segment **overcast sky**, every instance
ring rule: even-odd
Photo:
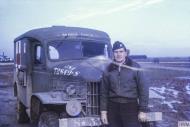
[[[190,0],[95,0],[25,0],[0,0],[0,45],[0,53],[1,55],[3,50],[8,56],[13,57],[13,42],[14,38],[27,31],[35,28],[46,27],[54,25],[77,26],[98,29],[106,32],[111,36],[112,43],[117,40],[125,42],[126,46],[131,50],[131,54],[145,54],[151,57],[154,56],[190,56]]]

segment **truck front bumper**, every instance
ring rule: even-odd
[[[101,126],[102,124],[102,123],[99,117],[82,117],[78,118],[67,118],[59,119],[59,127],[81,127],[92,126],[90,127],[97,126]]]

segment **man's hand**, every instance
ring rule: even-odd
[[[107,113],[107,111],[101,111],[101,119],[103,124],[108,124]]]
[[[139,121],[144,122],[148,121],[147,120],[147,118],[146,113],[142,112],[139,112],[138,117]]]

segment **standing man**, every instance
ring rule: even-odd
[[[100,104],[101,112],[101,119],[104,125],[105,124],[109,124],[109,127],[140,127],[140,121],[145,121],[146,119],[144,112],[146,112],[148,104],[148,93],[149,93],[147,84],[146,84],[143,76],[143,72],[139,69],[137,68],[140,68],[139,64],[131,60],[128,56],[128,52],[125,46],[122,42],[117,41],[113,44],[113,48],[114,62],[109,65],[103,76],[101,91],[101,106]],[[132,69],[135,68],[137,69]]]

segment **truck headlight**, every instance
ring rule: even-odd
[[[82,109],[82,107],[81,103],[77,100],[73,100],[69,101],[66,105],[66,109],[67,113],[71,116],[75,116],[79,115]]]
[[[72,95],[76,93],[76,89],[74,85],[68,85],[66,88],[66,92],[68,95]]]

